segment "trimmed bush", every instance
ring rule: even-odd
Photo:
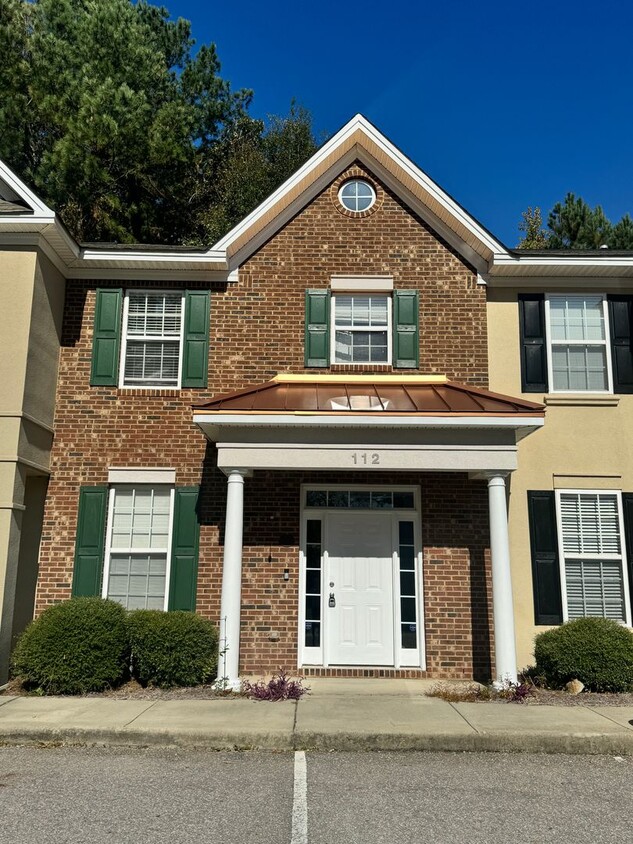
[[[19,639],[12,658],[13,675],[19,677],[27,688],[38,689],[47,694],[80,694],[91,691],[99,691],[116,686],[126,679],[129,651],[125,609],[117,602],[94,597],[87,598],[81,597],[49,607],[26,629]]]
[[[164,612],[156,610],[135,610],[128,615],[128,627],[131,650],[132,675],[144,686],[150,685],[162,687],[199,685],[212,680],[216,674],[218,641],[216,629],[211,622],[191,612],[180,611]]]
[[[612,620],[600,618],[583,618],[568,622],[555,629],[541,633],[536,637],[535,644],[536,673],[544,676],[548,685],[553,688],[563,688],[567,682],[578,678],[590,691],[603,692],[620,692],[633,690],[633,632]]]

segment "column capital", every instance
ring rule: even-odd
[[[503,469],[505,470],[488,470],[469,473],[469,480],[485,480],[489,483],[495,479],[499,479],[503,481],[504,485],[506,480],[512,475],[512,470]]]
[[[227,477],[229,479],[233,476],[238,475],[243,478],[252,477],[253,475],[253,469],[239,468],[235,468],[222,468],[221,470]]]

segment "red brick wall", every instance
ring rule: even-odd
[[[485,295],[472,269],[374,177],[378,200],[375,207],[360,219],[341,212],[336,197],[342,176],[272,238],[240,270],[238,284],[212,284],[209,386],[207,390],[127,390],[89,386],[95,291],[109,282],[69,281],[61,352],[51,478],[45,516],[36,608],[70,596],[79,486],[105,483],[109,466],[161,466],[175,468],[177,485],[202,484],[204,503],[200,550],[198,610],[216,619],[219,613],[225,480],[215,467],[215,450],[193,424],[191,405],[217,394],[260,382],[281,371],[304,370],[304,290],[328,286],[332,275],[392,274],[396,288],[420,290],[420,372],[441,374],[484,387],[488,382]],[[298,479],[257,473],[247,484],[243,594],[245,631],[244,666],[248,670],[296,663],[296,579],[283,584],[278,569],[297,567]],[[446,613],[441,619],[442,597],[431,599],[429,621],[447,639],[446,653],[432,658],[438,675],[467,671],[469,642],[484,634],[464,623],[465,587],[453,584],[454,572],[461,578],[472,562],[448,532],[430,559],[443,560],[430,570],[430,595],[441,592],[441,581],[433,581],[433,570],[452,578],[444,590]],[[129,286],[173,289],[179,284],[154,282]],[[272,616],[281,640],[270,643],[268,627]],[[458,599],[460,616],[447,615]],[[275,489],[278,502],[273,508],[270,490]],[[280,545],[282,533],[292,543]],[[364,171],[353,167],[345,176]]]

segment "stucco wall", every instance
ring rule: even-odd
[[[547,406],[544,428],[528,437],[519,444],[518,470],[511,476],[509,514],[513,585],[519,667],[533,662],[533,641],[536,634],[548,628],[534,625],[534,613],[527,501],[527,490],[552,490],[556,488],[589,488],[633,491],[633,395],[620,396],[617,406]],[[492,390],[526,398],[539,403],[545,400],[544,394],[521,394],[518,298],[519,289],[490,289],[488,293],[488,325],[490,386]],[[552,286],[543,292],[560,292]],[[619,290],[605,290],[597,287],[602,292],[623,292]]]

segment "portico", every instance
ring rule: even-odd
[[[437,376],[323,376],[281,375],[266,384],[218,397],[195,410],[194,420],[218,449],[218,464],[228,481],[222,585],[219,674],[231,688],[239,685],[243,523],[249,476],[256,472],[319,473],[323,488],[341,492],[317,509],[302,488],[303,536],[300,559],[298,664],[350,665],[346,652],[359,654],[359,665],[416,666],[425,671],[425,565],[421,536],[426,527],[417,503],[409,508],[407,499],[396,496],[377,480],[388,471],[393,478],[405,473],[436,479],[443,473],[460,473],[476,481],[487,480],[496,678],[517,680],[505,482],[517,465],[517,442],[543,425],[542,406],[452,382]],[[349,472],[368,477],[366,485],[348,484]],[[320,543],[307,541],[306,530],[318,530]],[[411,531],[411,545],[399,541]]]

